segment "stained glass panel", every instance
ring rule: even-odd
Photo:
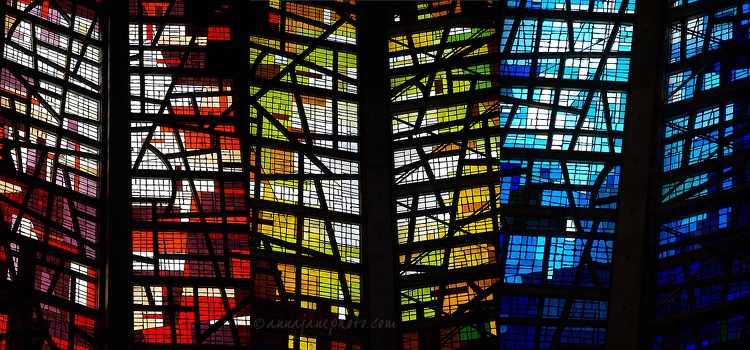
[[[501,348],[508,349],[549,348],[554,344],[585,345],[600,349],[604,344],[609,303],[607,290],[610,286],[616,212],[618,201],[623,132],[628,95],[627,86],[632,40],[635,1],[510,1],[502,24],[500,69],[499,140],[503,148],[499,163],[500,179],[498,195],[505,233],[500,239],[505,288],[497,293],[500,300],[499,338]],[[556,297],[556,288],[574,287],[565,297]],[[599,13],[609,13],[607,17],[590,20]]]
[[[499,149],[497,84],[493,81],[498,73],[498,34],[491,18],[486,15],[497,9],[481,3],[468,4],[448,1],[439,3],[447,10],[439,16],[422,16],[425,6],[418,4],[392,12],[394,35],[389,36],[389,51],[392,123],[393,136],[398,246],[401,300],[400,315],[404,325],[403,342],[405,350],[435,347],[456,348],[475,344],[497,344],[497,317],[489,310],[496,310],[493,291],[501,279],[486,271],[498,268],[500,219],[498,197],[500,190],[497,179]],[[418,31],[409,28],[415,21],[425,21]],[[428,327],[434,322],[441,322],[441,327]]]
[[[304,329],[287,323],[281,328],[272,325],[284,321],[349,320],[359,315],[361,272],[360,202],[358,148],[357,67],[355,17],[351,4],[334,7],[272,2],[252,7],[263,14],[261,23],[238,22],[232,13],[243,9],[236,4],[203,4],[175,1],[161,6],[133,0],[131,7],[131,131],[133,175],[133,257],[136,342],[177,344],[260,345],[270,348],[358,347],[351,336],[340,339],[341,329]],[[237,47],[247,48],[249,62],[230,59]],[[194,16],[206,10],[214,14],[202,19]],[[258,327],[258,319],[269,327]]]
[[[747,58],[750,2],[742,1],[724,5],[702,1],[673,1],[672,6],[684,9],[670,16],[671,29],[669,33],[670,53],[667,69],[666,106],[662,131],[663,142],[660,149],[659,207],[654,235],[655,251],[655,290],[651,303],[654,326],[650,334],[655,349],[745,346],[748,337],[743,313],[731,305],[747,302],[748,294],[744,292],[750,278],[746,263],[749,251],[743,242],[747,240],[750,221],[750,205],[741,195],[750,178],[750,168],[747,160],[750,102],[743,92],[747,87],[747,72],[750,62]],[[673,326],[684,317],[697,317],[691,330]]]
[[[5,34],[0,75],[0,208],[4,212],[0,246],[0,268],[4,277],[0,290],[0,348],[96,349],[99,343],[99,288],[101,260],[100,234],[102,205],[101,201],[102,125],[101,87],[102,49],[99,4],[74,1],[36,1],[12,0],[2,4],[5,20]]]

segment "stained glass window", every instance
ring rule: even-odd
[[[271,321],[342,320],[358,316],[360,300],[360,192],[359,188],[356,23],[353,6],[330,7],[272,2],[267,6],[261,23],[251,27],[250,37],[239,37],[243,29],[231,25],[231,12],[242,10],[234,5],[184,3],[177,1],[155,5],[152,1],[131,1],[130,43],[131,51],[131,141],[133,172],[133,263],[136,342],[179,344],[184,343],[236,345],[258,344],[278,348],[352,347],[356,342],[341,340],[326,329],[308,329],[302,339],[297,328],[270,328]],[[224,60],[242,46],[247,50],[247,62]],[[214,15],[198,20],[196,11],[210,11]],[[269,328],[259,328],[256,319],[269,323]]]
[[[393,35],[388,37],[391,98],[394,175],[401,301],[400,316],[404,324],[403,349],[438,347],[454,348],[476,344],[497,344],[498,326],[493,291],[501,279],[488,271],[498,268],[499,246],[498,235],[500,224],[497,175],[500,144],[498,88],[494,78],[498,73],[498,34],[491,14],[499,9],[488,4],[448,1],[412,4],[391,13]],[[439,321],[443,326],[427,326]]]
[[[275,27],[265,35],[250,34],[250,141],[250,196],[254,253],[267,260],[270,268],[282,276],[276,287],[275,297],[294,310],[281,317],[269,312],[267,316],[313,321],[354,319],[360,314],[362,267],[361,206],[359,136],[357,25],[355,9],[351,4],[326,5],[271,2],[268,22]],[[360,348],[360,341],[351,339],[359,330],[350,330],[348,339],[340,336],[341,329],[311,329],[300,338],[299,330],[283,333],[290,348],[310,349],[321,348]]]
[[[634,1],[509,1],[500,39],[500,99],[498,104],[501,153],[499,164],[500,181],[498,194],[504,234],[500,236],[504,288],[499,289],[500,308],[499,331],[500,348],[507,349],[549,348],[552,344],[589,345],[604,345],[609,304],[607,291],[610,281],[626,102],[628,97],[627,86],[633,27]],[[574,292],[558,297],[555,288],[573,287]],[[537,286],[533,298],[523,286]]]
[[[7,0],[2,6],[6,33],[0,60],[0,260],[0,349],[104,349],[121,339],[131,348],[209,348],[316,349],[405,348],[600,349],[613,345],[612,333],[638,335],[638,343],[654,349],[738,348],[745,345],[750,334],[744,312],[750,296],[748,166],[750,1],[670,0],[661,4],[661,21],[643,29],[643,0],[413,1],[366,5],[349,0],[318,2],[209,0]],[[631,264],[644,267],[642,280],[624,289],[643,292],[644,301],[625,331],[611,332],[628,314],[616,287]],[[647,139],[650,133],[630,134],[649,122],[655,127],[653,144],[634,151],[630,141]],[[644,76],[644,65],[656,64],[652,87]],[[635,168],[651,170],[648,180],[630,178]],[[649,150],[652,157],[633,168],[631,161]],[[622,251],[648,255],[630,263]],[[644,63],[642,52],[662,60]],[[124,237],[123,255],[112,254]]]
[[[240,146],[240,125],[236,111],[236,78],[211,74],[212,54],[208,47],[232,39],[229,27],[218,25],[185,25],[179,20],[189,14],[183,2],[159,3],[132,0],[130,4],[129,43],[130,47],[130,130],[132,177],[133,294],[135,343],[197,343],[232,344],[248,337],[244,310],[234,310],[244,293],[231,285],[238,278],[250,278],[247,215],[246,182],[241,175],[248,170]],[[194,278],[201,278],[206,282],[196,283]]]
[[[747,54],[750,2],[738,1],[724,5],[697,1],[673,1],[671,6],[683,8],[684,12],[670,15],[668,78],[665,101],[666,107],[661,133],[663,140],[660,150],[659,207],[656,218],[654,278],[656,286],[651,304],[654,326],[650,335],[655,349],[683,348],[692,349],[710,346],[744,346],[748,335],[745,314],[737,309],[716,312],[747,299],[748,280],[747,257],[750,252],[743,242],[749,237],[750,207],[746,199],[736,195],[750,178],[750,168],[747,161],[748,139],[747,121],[750,114],[750,102],[745,94],[750,61]],[[698,317],[691,329],[674,327],[673,323],[683,317]]]
[[[35,1],[13,0],[4,4],[5,35],[0,73],[0,204],[3,218],[0,248],[0,267],[3,277],[0,290],[0,348],[96,349],[99,343],[99,288],[101,260],[100,236],[101,216],[101,168],[103,140],[101,133],[102,40],[100,24],[101,8],[97,3],[70,1]]]

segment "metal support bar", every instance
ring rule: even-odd
[[[660,70],[664,68],[663,50],[665,25],[662,16],[664,3],[658,1],[638,2],[638,12],[634,24],[632,65],[630,72],[630,83],[624,132],[622,169],[619,191],[620,198],[613,257],[613,267],[606,349],[635,349],[646,348],[642,327],[644,315],[644,282],[648,276],[644,271],[645,250],[650,240],[650,196],[656,160],[652,151],[656,145],[653,141],[657,137],[660,108]]]
[[[128,1],[108,1],[106,14],[108,19],[107,38],[108,53],[105,63],[107,79],[106,105],[108,110],[105,116],[106,144],[104,153],[106,157],[106,220],[103,245],[105,252],[104,291],[104,336],[106,349],[131,349],[133,341],[133,327],[132,264],[131,201],[130,155],[129,90],[129,78],[128,25],[127,16],[121,15],[129,13]]]
[[[365,239],[364,254],[365,274],[363,295],[369,324],[377,320],[397,322],[396,313],[397,297],[395,259],[394,199],[392,186],[393,178],[389,101],[386,23],[386,13],[387,3],[373,2],[357,2],[358,38],[358,69],[361,99],[360,111],[361,149],[363,156],[363,215]],[[399,349],[400,337],[398,328],[369,328],[365,345],[365,349]]]

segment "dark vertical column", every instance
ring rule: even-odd
[[[607,341],[607,349],[635,349],[646,348],[641,330],[643,320],[648,312],[645,306],[643,292],[649,283],[648,276],[644,271],[644,261],[652,230],[650,222],[652,183],[655,177],[655,153],[652,149],[657,145],[658,125],[661,108],[660,100],[661,72],[664,66],[663,52],[665,23],[661,17],[663,2],[655,1],[638,1],[634,26],[630,79],[630,85],[624,130],[623,155],[619,193],[620,198],[613,257],[613,267]]]
[[[359,108],[360,116],[361,147],[360,151],[363,156],[363,178],[364,262],[365,268],[363,300],[366,306],[366,315],[368,324],[378,320],[397,322],[396,311],[397,292],[395,282],[398,275],[395,269],[395,240],[392,182],[392,165],[391,126],[389,110],[390,101],[388,85],[388,62],[387,58],[386,9],[387,3],[373,2],[357,2],[358,38],[358,64],[360,104]],[[399,333],[397,329],[375,327],[367,330],[369,337],[365,347],[371,349],[399,349]]]
[[[102,22],[108,23],[105,33],[107,40],[107,54],[105,62],[107,112],[104,117],[106,170],[105,183],[106,219],[103,245],[105,262],[104,279],[104,302],[103,309],[105,313],[104,331],[105,349],[131,349],[133,341],[132,282],[132,264],[131,201],[129,97],[128,20],[128,1],[108,1],[108,19]]]

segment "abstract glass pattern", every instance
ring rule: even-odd
[[[106,104],[106,25],[110,0],[7,0],[3,6],[5,37],[0,65],[0,210],[4,211],[0,245],[0,349],[104,349],[104,273],[108,263],[132,265],[135,347],[226,346],[271,349],[357,349],[365,343],[367,331],[332,327],[302,329],[296,321],[343,321],[366,317],[369,304],[362,299],[368,280],[365,229],[369,218],[362,170],[368,157],[362,136],[366,81],[361,82],[363,42],[353,1],[299,3],[284,1],[129,0],[129,90],[131,158],[118,160],[132,165],[132,262],[105,261],[108,202],[105,165],[108,150]],[[635,0],[530,0],[483,2],[451,1],[393,3],[387,28],[389,48],[384,80],[390,82],[390,114],[393,169],[396,257],[401,341],[404,349],[498,346],[502,349],[603,347],[609,318],[612,253],[619,200],[625,106],[637,93],[629,83]],[[663,94],[654,182],[652,252],[645,332],[654,349],[736,348],[746,345],[750,334],[744,312],[750,291],[750,205],[744,197],[750,177],[749,147],[750,1],[670,0],[665,41]],[[292,321],[281,327],[258,327],[258,321]]]
[[[750,165],[748,161],[750,102],[746,95],[750,62],[747,53],[750,47],[750,2],[744,1],[724,5],[703,1],[673,1],[672,6],[680,6],[684,12],[670,16],[669,49],[661,146],[657,152],[661,161],[654,237],[655,253],[653,266],[655,290],[650,304],[652,322],[650,337],[656,349],[683,348],[687,349],[710,346],[736,347],[745,345],[749,336],[744,314],[737,305],[748,302],[747,289],[750,285],[749,250],[745,243],[750,235],[750,204],[743,195],[750,181]],[[691,330],[673,326],[683,321],[683,317],[696,317],[700,319]]]
[[[497,344],[497,305],[492,295],[501,279],[489,271],[498,268],[499,233],[500,229],[498,171],[499,141],[497,84],[493,81],[498,73],[498,34],[490,14],[497,10],[488,4],[447,1],[405,6],[391,14],[393,35],[389,37],[389,51],[394,173],[401,301],[400,314],[403,325],[403,349],[452,348],[483,344]]]
[[[130,29],[131,65],[131,124],[133,223],[134,322],[136,342],[171,344],[257,345],[269,349],[330,347],[357,348],[353,335],[341,338],[342,329],[303,329],[292,326],[262,328],[257,322],[348,320],[359,315],[361,273],[358,145],[357,74],[355,17],[351,4],[329,7],[273,2],[252,7],[263,14],[261,23],[238,22],[232,14],[245,8],[230,2],[203,3],[174,1],[159,3],[132,0]],[[243,47],[250,62],[231,59]]]
[[[133,292],[135,342],[179,344],[187,343],[238,344],[249,341],[247,299],[253,295],[252,288],[234,288],[240,279],[252,279],[249,252],[247,189],[247,162],[240,146],[243,123],[237,115],[236,79],[216,72],[217,47],[231,40],[231,32],[226,25],[208,25],[195,20],[187,26],[183,18],[193,15],[190,11],[209,10],[228,11],[218,3],[202,8],[189,7],[181,1],[158,2],[131,0],[129,32],[130,56],[130,99],[132,186]]]
[[[100,258],[102,134],[101,92],[102,45],[100,27],[100,4],[88,2],[47,0],[41,1],[9,0],[2,5],[5,18],[5,32],[0,73],[0,209],[4,215],[0,235],[0,266],[3,276],[0,288],[0,348],[96,349],[99,343],[99,300]]]
[[[502,349],[549,348],[553,344],[602,347],[605,338],[614,235],[626,104],[635,1],[551,1],[509,1],[499,38],[500,62],[499,141],[502,146],[499,168],[500,181],[498,195],[504,233],[500,238],[504,287],[496,295],[500,301],[499,340]],[[566,297],[556,296],[556,288],[575,287]],[[532,285],[539,295],[527,295]]]
[[[274,26],[266,35],[250,34],[250,133],[249,137],[250,187],[248,193],[251,205],[254,253],[269,260],[269,268],[280,276],[275,297],[288,305],[291,313],[276,316],[300,321],[353,320],[361,313],[362,256],[360,176],[357,43],[356,16],[353,5],[344,3],[321,5],[271,1],[268,22]],[[337,333],[341,330],[310,329],[305,331],[304,337],[287,332],[289,348],[307,349],[324,348],[358,349],[361,343],[353,338],[360,330],[348,329],[346,338]]]
[[[711,92],[715,92],[717,88],[733,86],[746,83],[746,79],[750,76],[750,55],[740,48],[750,39],[747,28],[750,23],[750,2],[745,1],[729,7],[716,7],[712,12],[680,18],[670,18],[669,45],[669,60],[670,66],[668,74],[667,103],[674,103],[696,97]],[[700,64],[691,61],[699,60]]]

